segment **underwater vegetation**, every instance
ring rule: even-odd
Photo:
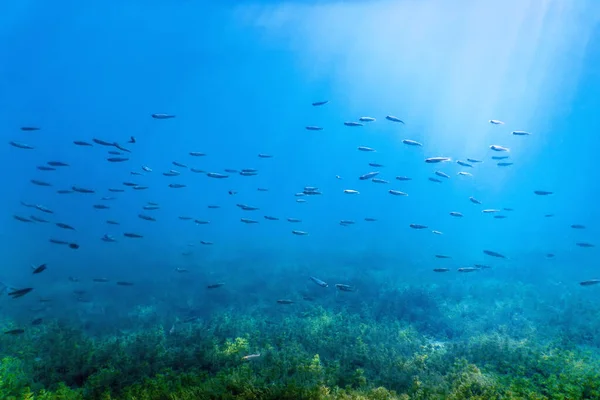
[[[156,305],[139,306],[133,314],[114,316],[112,333],[100,333],[57,319],[33,326],[24,333],[0,335],[0,398],[7,399],[495,399],[600,399],[600,358],[591,338],[580,332],[567,332],[561,329],[537,331],[533,310],[542,306],[541,302],[527,306],[514,302],[473,302],[440,296],[432,289],[407,286],[379,296],[379,303],[392,303],[390,310],[377,309],[362,301],[355,293],[334,303],[278,304],[280,312],[270,312],[264,303],[231,308],[225,304],[216,312],[173,322],[170,315],[158,312]],[[559,313],[567,320],[583,304],[578,300],[563,305]],[[470,294],[498,289],[488,283],[486,288],[476,288]],[[6,320],[4,332],[16,326]],[[526,295],[528,288],[518,288]]]

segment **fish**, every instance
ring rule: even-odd
[[[483,204],[480,201],[473,197],[469,197],[469,199],[472,203],[480,205],[481,204]]]
[[[309,279],[316,284],[321,287],[326,288],[329,286],[328,283],[325,282],[320,279],[317,278],[313,276],[310,276]]]
[[[225,283],[221,282],[217,283],[207,285],[207,289],[214,289],[219,288],[225,285]]]
[[[58,221],[55,225],[60,228],[68,230],[74,230],[76,229],[67,224],[59,222]]]
[[[298,223],[302,222],[302,220],[297,218],[287,218],[287,221],[293,223]]]
[[[9,330],[4,332],[4,334],[9,335],[19,335],[24,333],[26,331],[23,329],[17,328],[19,329],[15,329]]]
[[[470,267],[461,267],[463,268],[458,268],[457,271],[460,272],[466,273],[478,271],[479,269],[480,268]]]
[[[590,248],[595,247],[595,245],[587,242],[577,242],[576,245],[583,248]]]
[[[436,258],[441,259],[451,259],[451,256],[446,255],[442,255],[439,254],[435,255]]]
[[[456,163],[462,166],[467,167],[473,168],[473,165],[459,160],[457,160]]]
[[[93,278],[92,281],[98,283],[105,283],[109,282],[109,279],[105,278]]]
[[[278,221],[279,219],[279,218],[271,216],[264,216],[265,219],[273,221]]]
[[[172,119],[176,117],[175,115],[160,113],[156,113],[151,115],[151,117],[155,119]]]
[[[422,143],[413,140],[407,139],[405,139],[401,142],[407,145],[414,146],[422,146]]]
[[[413,229],[419,229],[417,230],[423,229],[427,229],[428,227],[428,226],[420,224],[410,224],[409,227]]]
[[[502,160],[507,159],[510,157],[508,156],[492,156],[491,158],[494,160]]]
[[[241,218],[240,221],[247,224],[254,224],[259,223],[259,221],[251,219],[245,218]]]
[[[109,188],[108,191],[115,193],[121,193],[126,191],[124,189],[116,188]]]
[[[412,178],[405,176],[396,176],[395,179],[401,181],[408,181],[412,180]]]
[[[503,215],[495,215],[494,218],[497,219],[504,219],[508,217],[504,215]]]
[[[448,179],[451,177],[445,173],[441,171],[435,171],[434,174],[441,177]]]
[[[43,318],[37,318],[33,320],[32,319],[31,324],[32,326],[36,326],[42,324],[43,320]]]
[[[38,274],[42,272],[47,269],[47,264],[42,264],[38,266],[32,266],[33,271],[31,272],[34,274]]]
[[[53,167],[64,167],[69,166],[69,164],[61,161],[48,161],[47,164]]]
[[[408,196],[408,194],[404,192],[397,190],[390,189],[389,191],[388,189],[388,193],[395,196]]]
[[[315,131],[319,131],[323,130],[323,128],[318,126],[306,126],[305,128],[306,130]]]
[[[93,205],[93,208],[98,209],[109,209],[110,207],[106,205],[102,204],[97,204]]]
[[[109,242],[111,243],[116,242],[116,237],[115,239],[112,235],[106,234],[105,233],[101,239],[101,240],[105,242]]]
[[[287,299],[279,299],[275,301],[279,304],[288,305],[295,303],[291,300]]]
[[[129,158],[123,157],[111,157],[107,158],[107,161],[112,162],[124,162],[129,160]]]
[[[366,116],[364,116],[359,118],[359,121],[364,122],[375,122],[376,120],[375,118]]]
[[[184,184],[177,184],[173,183],[168,185],[171,188],[183,188],[187,186]]]
[[[451,212],[448,214],[454,217],[463,217],[463,214],[459,212]]]
[[[49,187],[53,185],[47,182],[35,179],[31,179],[30,182],[35,185],[40,186]]]
[[[473,163],[481,163],[484,161],[480,160],[471,158],[467,158],[467,161]]]
[[[40,129],[39,127],[31,126],[24,126],[20,128],[22,132],[23,131],[39,131]]]
[[[22,297],[29,293],[34,289],[32,288],[22,288],[24,289],[19,289],[13,290],[8,293],[8,296],[10,296],[14,299],[17,298]]]
[[[371,179],[376,176],[379,175],[380,172],[378,171],[374,171],[372,172],[371,172],[364,174],[359,177],[359,180],[367,180]]]
[[[95,138],[93,138],[92,141],[97,144],[110,147],[114,147],[114,142],[108,142],[101,139]]]
[[[346,292],[352,292],[356,291],[356,290],[353,286],[345,284],[335,284],[335,286],[338,290]]]
[[[496,125],[503,125],[504,123],[503,121],[491,119],[490,121],[489,119],[489,123]]]
[[[134,286],[134,284],[133,282],[125,281],[118,281],[117,280],[116,285],[121,286]]]
[[[30,216],[30,219],[35,222],[44,223],[48,223],[49,221],[45,219],[38,217],[34,215]]]
[[[328,100],[323,100],[325,101],[320,101],[314,102],[313,101],[312,106],[321,106],[326,104],[330,101]]]
[[[249,360],[260,357],[262,355],[259,353],[255,353],[257,354],[252,354],[244,356],[240,359],[244,361]]]
[[[212,178],[221,179],[227,178],[230,176],[224,174],[213,172],[209,172],[208,171],[207,176]]]
[[[76,186],[72,186],[72,190],[76,192],[88,194],[91,194],[95,193],[95,190],[87,188]]]
[[[447,157],[432,157],[425,159],[426,164],[427,163],[431,163],[450,162],[451,160],[451,158]]]
[[[508,148],[503,146],[497,145],[490,145],[489,148],[494,151],[501,152],[508,152],[511,150]]]
[[[588,280],[580,282],[580,285],[583,286],[590,286],[600,284],[600,279],[590,279],[592,280]]]
[[[436,183],[441,183],[443,182],[439,179],[433,177],[429,177],[428,180]]]
[[[67,194],[75,192],[72,190],[66,189],[62,189],[60,190],[55,191],[59,194]]]
[[[134,238],[143,238],[143,236],[139,234],[135,233],[127,232],[123,234],[125,237]]]
[[[106,223],[112,225],[120,225],[120,223],[116,221],[112,220],[107,220]]]
[[[361,193],[360,192],[356,190],[350,189],[345,189],[343,192],[346,194],[356,195]]]
[[[570,228],[577,229],[586,229],[586,226],[579,224],[574,224],[570,226],[572,227]]]
[[[340,220],[339,224],[343,226],[355,225],[355,221],[351,220]]]
[[[432,230],[432,233],[437,235],[441,235],[444,233],[440,232],[442,231]]]
[[[32,146],[24,143],[12,141],[10,141],[9,144],[14,147],[22,149],[29,149],[31,150],[36,148]]]
[[[388,184],[389,182],[389,181],[382,179],[378,178],[374,178],[370,180],[374,183],[384,184]]]
[[[292,234],[299,236],[305,236],[309,235],[308,232],[297,230],[292,230]]]
[[[443,272],[447,272],[451,270],[448,268],[435,268],[434,267],[433,272],[437,272],[439,273]]]
[[[400,123],[405,124],[404,121],[397,117],[391,115],[387,115],[385,118],[390,121]]]
[[[513,130],[512,135],[519,136],[527,136],[531,135],[531,133],[526,131],[514,131]]]
[[[188,168],[187,165],[184,164],[176,161],[173,161],[172,164],[178,167],[183,168]]]
[[[380,168],[385,166],[384,165],[377,163],[372,162],[374,163],[369,163],[369,166],[376,168]]]
[[[260,158],[266,159],[267,158],[273,158],[273,156],[269,154],[259,153],[258,156]]]
[[[31,219],[17,215],[13,215],[13,218],[19,221],[24,222],[34,222]]]
[[[365,146],[359,146],[358,149],[359,151],[368,152],[375,152],[376,150],[372,148]]]
[[[144,214],[138,214],[138,217],[145,220],[155,222],[156,220],[155,218]]]
[[[534,194],[542,196],[552,195],[554,193],[550,191],[540,190],[536,190],[535,189]]]
[[[322,193],[317,189],[313,190],[309,190],[305,188],[302,193],[304,195],[312,196],[317,195],[321,195]]]
[[[243,210],[248,211],[255,211],[260,209],[257,207],[247,205],[243,204],[236,204],[236,206]]]
[[[501,211],[498,209],[485,209],[481,211],[483,212],[481,213],[485,213],[487,214],[492,213],[496,213]]]
[[[497,166],[501,167],[505,167],[513,165],[515,163],[509,162],[501,162],[497,163]]]
[[[94,146],[90,143],[85,141],[79,141],[75,140],[77,141],[73,141],[74,144],[80,146]]]
[[[343,125],[350,127],[357,127],[364,126],[364,124],[357,122],[348,121],[343,123],[345,124]]]
[[[488,250],[483,250],[484,255],[485,254],[493,257],[506,259],[507,257],[504,255],[500,253],[494,251]]]
[[[206,153],[196,151],[193,151],[189,152],[189,155],[195,157],[207,156],[206,155]]]
[[[55,171],[56,169],[56,168],[48,166],[38,166],[36,167],[38,170],[45,171]]]
[[[215,243],[211,241],[206,241],[202,240],[199,242],[203,245],[212,245]]]

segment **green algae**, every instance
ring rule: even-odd
[[[0,336],[2,360],[0,366],[0,398],[7,399],[439,399],[600,399],[600,362],[594,353],[560,343],[545,342],[534,335],[517,339],[500,330],[487,334],[475,334],[464,340],[435,342],[407,324],[392,319],[368,320],[349,312],[330,312],[319,306],[300,317],[282,317],[275,322],[262,314],[222,313],[210,319],[179,325],[171,332],[155,321],[150,321],[142,328],[123,330],[118,334],[91,337],[78,330],[53,322],[35,328],[18,337]],[[244,360],[244,355],[259,353],[260,357]]]

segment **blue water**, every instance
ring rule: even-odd
[[[569,5],[556,1],[537,8],[537,2],[508,1],[487,5],[467,0],[460,9],[445,1],[256,3],[243,4],[183,1],[63,2],[59,5],[24,1],[5,5],[0,20],[0,109],[2,176],[0,281],[15,287],[35,287],[32,296],[63,299],[53,316],[79,309],[68,277],[77,278],[95,304],[151,304],[158,296],[204,291],[207,284],[226,281],[231,297],[242,303],[261,298],[299,298],[313,274],[330,283],[353,284],[366,300],[388,287],[412,283],[460,291],[489,279],[510,285],[538,285],[540,295],[557,302],[561,292],[592,300],[598,291],[578,286],[581,280],[598,278],[598,247],[580,248],[575,242],[600,243],[596,150],[600,144],[597,113],[600,53],[597,4],[585,2]],[[72,141],[94,138],[118,143],[132,150],[126,163],[106,162],[108,147],[76,147]],[[224,169],[257,168],[258,176],[213,179],[173,165],[173,160],[204,171],[224,173]],[[62,230],[52,223],[22,223],[12,216],[33,214],[74,226],[75,231]],[[492,159],[491,144],[509,146],[511,167],[498,167]],[[456,268],[488,263],[494,268],[472,274],[457,274]],[[375,169],[389,185],[358,180],[359,176]],[[501,220],[481,212],[482,208],[514,208]],[[36,167],[54,159],[70,165],[53,171],[38,171]],[[56,194],[75,185],[95,189],[95,194]],[[370,115],[378,120],[355,128],[342,123]],[[41,204],[55,212],[51,216],[22,206],[20,202]],[[322,196],[295,197],[306,186],[318,186]],[[485,161],[465,170],[454,162],[468,157]],[[431,165],[423,161],[432,156],[451,156],[453,162]],[[36,277],[31,274],[30,264],[48,263],[48,270]],[[437,169],[451,176],[438,184],[428,180]],[[48,242],[51,237],[79,244],[78,250]],[[126,180],[150,187],[138,192],[122,185]],[[33,151],[7,145],[10,140],[34,145]],[[182,215],[211,222],[205,226],[178,219]],[[490,258],[482,252],[486,249],[506,254],[507,259]],[[175,114],[177,118],[162,120],[150,118],[153,113]],[[114,287],[114,281],[134,281],[133,288]],[[97,277],[110,279],[110,287],[90,283]],[[30,179],[49,181],[52,187],[32,186]],[[160,210],[142,211],[147,202],[158,202]],[[385,115],[397,115],[406,125],[386,121]],[[406,146],[402,139],[421,141],[422,147]],[[182,172],[177,178],[162,175],[171,168]],[[408,196],[390,196],[388,189],[403,190]],[[256,206],[258,211],[242,211],[236,204]],[[141,240],[124,237],[123,232],[141,233]],[[525,137],[510,135],[514,129],[533,133]],[[434,267],[450,267],[447,274],[432,273]],[[533,190],[553,191],[551,196],[535,196]],[[139,219],[139,213],[155,216],[156,222]],[[427,225],[429,229],[411,230],[410,223]],[[41,127],[40,131],[22,132],[21,126]],[[116,243],[101,241],[104,234],[114,235]],[[306,125],[321,125],[323,131],[307,131]],[[110,187],[125,188],[125,193],[108,193]],[[406,183],[394,179],[401,174],[413,178]],[[240,218],[254,218],[258,224],[243,224]],[[377,152],[360,152],[358,146],[373,147]],[[505,120],[505,125],[490,125],[489,119]],[[452,255],[451,260],[437,260],[435,254]],[[99,203],[111,206],[107,211],[92,208]],[[354,220],[354,226],[340,226],[340,220]],[[313,107],[311,102],[329,100],[328,105]],[[584,224],[587,229],[571,230],[570,224]],[[191,150],[206,153],[206,157],[191,157]],[[185,189],[168,188],[171,183],[186,184]],[[464,214],[463,219],[448,216],[453,210]],[[345,195],[344,189],[359,190],[359,195]],[[305,237],[292,234],[294,229],[309,232]],[[463,170],[474,174],[470,178],[456,175]],[[288,223],[285,218],[300,218],[300,223]],[[385,165],[381,168],[369,167],[370,161]],[[189,274],[176,273],[175,268],[189,269]],[[279,221],[265,220],[264,215],[277,216]],[[470,195],[484,204],[471,204]],[[2,306],[9,316],[15,308]],[[144,174],[143,164],[154,170]]]

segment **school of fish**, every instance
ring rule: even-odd
[[[114,200],[120,192],[147,190],[149,186],[137,184],[134,180],[115,183],[113,187],[101,188],[86,187],[75,184],[68,188],[54,189],[54,195],[60,196],[69,194],[90,196],[99,199],[91,207],[100,210],[111,208],[106,201]],[[61,230],[76,231],[75,227],[63,221],[53,219],[55,212],[41,204],[21,201],[23,212],[12,215],[17,222],[32,224],[55,224],[58,237]],[[123,144],[96,138],[72,141],[71,146],[88,147],[100,147],[106,150],[106,161],[112,163],[129,163],[128,155],[134,150],[137,139],[132,136]],[[222,180],[236,174],[243,176],[256,176],[260,172],[256,169],[224,169],[220,171],[205,171],[174,160],[172,169],[162,172],[165,177],[179,177],[182,169],[197,174],[203,174],[208,178]],[[453,162],[468,170],[458,172],[458,176],[470,176],[484,160],[472,158],[457,161],[444,155],[425,158],[424,163],[441,166]],[[34,126],[24,126],[19,129],[30,134],[27,140],[13,140],[8,143],[17,151],[35,151],[35,133],[42,128]],[[510,149],[500,144],[490,144],[489,148],[495,155],[490,158],[502,169],[514,165],[510,160]],[[307,186],[295,194],[297,203],[305,202],[307,197],[327,195],[317,187]],[[162,208],[158,203],[147,202],[137,216],[144,221],[155,222],[152,211]],[[377,118],[370,116],[362,116],[353,121],[344,121],[343,125],[350,128],[359,129],[367,124],[377,123]],[[45,164],[36,166],[37,170],[49,172],[69,167],[68,161],[52,160]],[[391,183],[379,177],[380,172],[375,170],[356,177],[360,181],[370,181],[374,184],[386,185]],[[8,295],[14,299],[24,296],[33,291],[33,287],[17,288],[4,284]],[[79,243],[49,236],[50,243],[76,250],[80,247]],[[447,173],[436,169],[427,180],[439,184],[452,178]],[[491,214],[498,219],[506,218],[506,213],[514,210],[510,208],[497,209],[481,209],[482,213]],[[492,267],[486,265],[476,264],[456,269],[460,273],[481,271]],[[54,187],[52,180],[30,179],[31,184],[47,188],[50,196]],[[506,255],[491,249],[481,249],[483,254],[493,259],[510,259]],[[152,167],[141,165],[130,171],[131,176],[153,173]],[[430,230],[433,234],[442,235],[441,231],[415,222],[408,226],[416,230]],[[401,118],[387,114],[384,123],[406,125]],[[122,236],[127,239],[144,239],[143,233],[123,231]],[[200,225],[206,225],[211,221],[180,215],[179,220],[192,221]],[[338,282],[334,287],[342,292],[354,292],[356,287]],[[532,191],[532,196],[552,196],[554,191],[540,188]],[[157,113],[150,116],[156,120],[173,120],[177,115]],[[424,147],[423,143],[408,138],[401,140],[405,146]],[[259,211],[258,207],[238,202],[237,207],[245,211]],[[45,271],[49,266],[45,263],[31,268],[35,276]],[[329,284],[314,276],[309,276],[309,280],[323,288],[328,288]],[[532,133],[518,129],[510,134],[526,139]],[[600,284],[600,279],[590,279],[580,282],[581,287]],[[409,196],[406,192],[396,189],[387,189],[390,196]],[[360,195],[359,191],[351,187],[344,188],[342,193],[352,196]],[[245,224],[258,224],[260,219],[243,217],[239,221]],[[290,234],[298,236],[309,236],[309,232],[299,229],[291,229]],[[106,234],[99,239],[105,242],[114,242],[120,239],[112,235]],[[167,183],[170,189],[186,189],[186,183]],[[204,152],[191,151],[187,155],[193,159],[206,156]],[[307,124],[306,131],[323,131],[325,127]],[[595,244],[581,241],[574,244],[582,248],[594,248]],[[360,145],[356,149],[361,152],[377,152],[374,148]],[[224,282],[207,284],[206,289],[217,289],[223,286]],[[473,196],[465,199],[478,207],[483,203]],[[450,268],[436,267],[431,270],[435,273],[448,273]],[[317,101],[312,103],[312,107],[325,107],[330,101]],[[463,213],[449,210],[448,215],[455,218],[463,218]],[[264,221],[278,221],[279,217],[271,215],[263,215]],[[503,121],[491,119],[489,123],[502,129]],[[339,225],[348,226],[357,223],[352,220],[340,220]],[[396,181],[400,182],[413,180],[407,176],[395,176]],[[580,224],[572,224],[571,229],[585,230],[587,226]],[[287,223],[300,224],[302,220],[295,218],[287,218]],[[134,282],[116,281],[118,286],[131,286]],[[258,158],[269,159],[276,155],[260,153]],[[277,304],[293,304],[292,300],[278,299]],[[110,280],[99,276],[93,282],[106,283]],[[23,329],[17,329],[5,333],[10,334],[23,334]],[[368,163],[370,168],[383,168],[379,163]],[[119,225],[119,221],[105,220],[108,225]],[[447,255],[436,254],[437,259],[452,258]],[[214,242],[203,240],[200,244],[210,246]],[[365,222],[376,222],[375,218],[366,217]],[[176,272],[189,272],[184,268],[177,268]],[[236,190],[229,190],[228,195],[236,195]],[[208,208],[220,208],[220,205],[209,205]],[[34,324],[40,324],[42,319],[35,319]],[[259,191],[269,190],[259,187]],[[548,253],[548,259],[554,256]]]

